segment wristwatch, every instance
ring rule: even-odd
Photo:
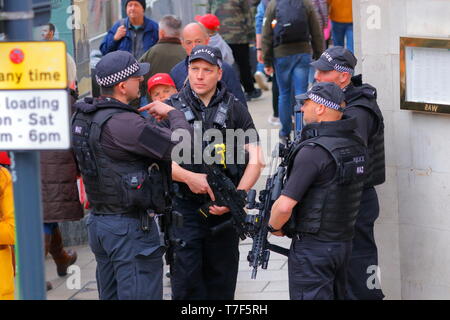
[[[262,48],[256,48],[257,52],[258,51],[262,50]]]
[[[275,232],[277,232],[281,230],[279,229],[274,229],[269,223],[267,226],[267,230],[272,233]]]

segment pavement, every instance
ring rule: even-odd
[[[252,244],[251,238],[240,242],[239,248],[240,252],[240,259],[237,286],[235,296],[235,300],[289,300],[288,286],[287,257],[271,252],[270,258],[267,270],[259,268],[256,279],[251,279],[251,270],[247,261],[247,256]],[[45,261],[46,279],[52,283],[53,289],[47,292],[47,300],[99,300],[95,275],[96,265],[95,257],[88,246],[69,247],[78,253],[78,259],[75,265],[70,267],[66,277],[58,277],[53,260],[48,256]],[[253,100],[248,103],[250,112],[260,135],[266,157],[270,154],[271,146],[278,142],[278,128],[268,124],[268,118],[272,113],[271,91],[264,91],[262,97]],[[290,239],[271,236],[269,240],[288,249],[290,245]],[[164,276],[163,291],[165,301],[171,299],[171,292],[169,279]],[[260,178],[255,186],[258,191],[264,187],[267,176],[265,172]],[[165,266],[166,272],[169,267]],[[265,131],[260,129],[270,130]]]

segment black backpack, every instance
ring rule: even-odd
[[[303,0],[276,0],[276,13],[275,18],[277,22],[274,29],[274,48],[281,44],[299,42],[310,42],[310,36],[308,18]]]

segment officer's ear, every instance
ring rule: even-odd
[[[322,116],[324,114],[327,107],[325,105],[321,104],[317,104],[315,107],[315,112],[318,116]]]
[[[121,81],[123,82],[119,82],[116,86],[117,87],[115,87],[117,91],[116,92],[122,95],[125,95],[126,93],[126,87],[125,89],[126,85],[126,81]]]
[[[349,82],[350,82],[352,75],[348,72],[340,72],[339,77],[339,81],[341,85],[341,87],[345,85]]]
[[[219,77],[218,80],[219,82],[222,78],[223,74],[223,69],[222,68],[218,68]]]

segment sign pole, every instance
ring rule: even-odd
[[[17,260],[19,284],[19,298],[25,300],[41,300],[46,299],[43,240],[43,222],[41,206],[41,201],[39,155],[38,151],[28,151],[26,152],[14,152],[12,158],[12,165],[14,188]],[[31,40],[33,11],[31,0],[4,0],[4,11],[6,15],[11,14],[14,20],[8,19],[5,23],[6,37],[11,41],[24,41]]]

